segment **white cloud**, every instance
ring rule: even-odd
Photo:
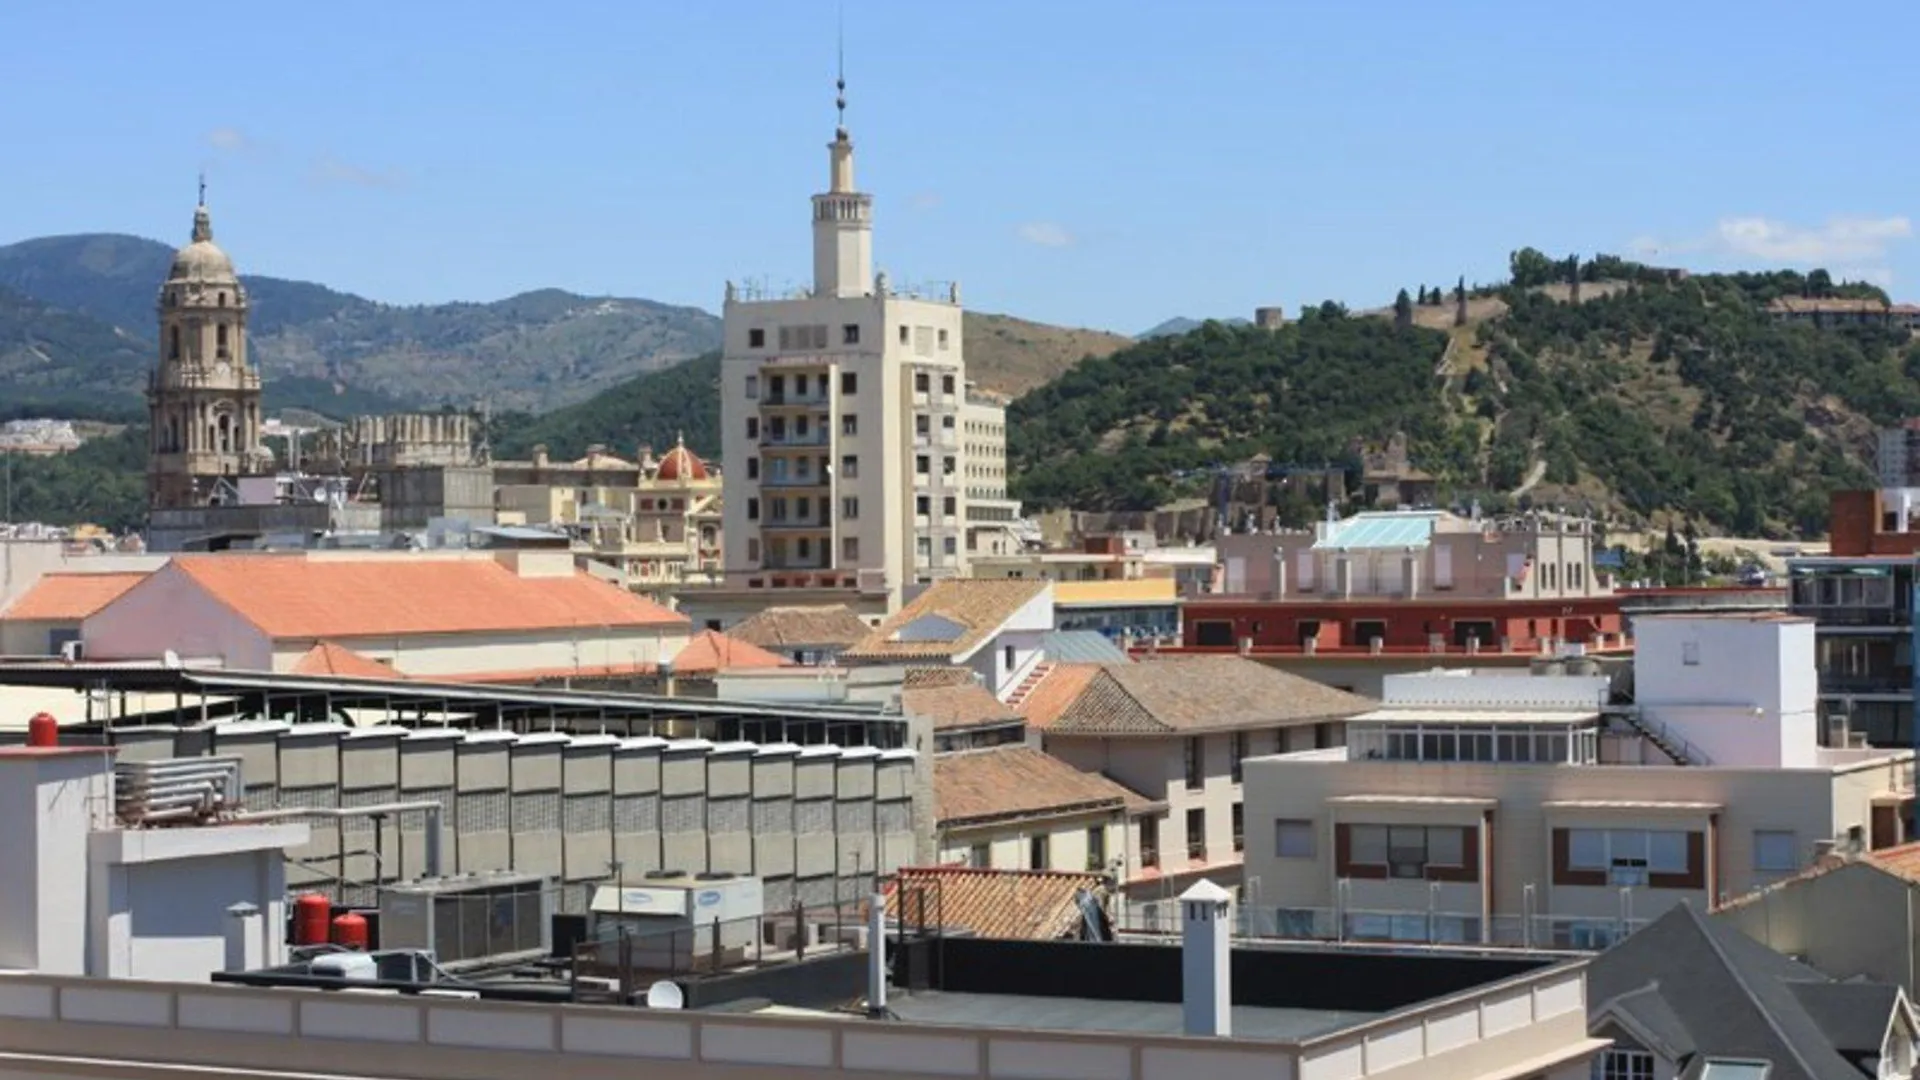
[[[239,153],[254,148],[254,142],[246,133],[237,128],[229,126],[223,126],[210,130],[205,137],[206,143],[218,151]]]
[[[1697,254],[1776,265],[1814,265],[1855,266],[1883,261],[1893,246],[1913,237],[1912,223],[1905,215],[1882,217],[1835,217],[1818,226],[1807,227],[1759,216],[1722,218],[1709,234],[1675,240],[1641,237],[1628,244],[1636,255],[1647,258]]]
[[[403,186],[408,178],[397,169],[373,169],[346,162],[326,155],[315,162],[312,171],[312,179],[324,184],[391,189]]]
[[[1019,237],[1028,243],[1043,247],[1060,248],[1072,246],[1076,241],[1074,235],[1061,225],[1053,222],[1030,222],[1021,225],[1018,230]]]

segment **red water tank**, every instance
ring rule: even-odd
[[[295,900],[293,924],[293,944],[301,946],[321,945],[328,942],[332,907],[331,902],[324,896],[312,892],[300,896]]]
[[[55,718],[48,713],[42,712],[31,717],[28,723],[27,745],[34,747],[52,747],[58,745],[58,724]]]
[[[369,930],[367,920],[357,913],[349,911],[334,918],[331,925],[333,944],[354,950],[365,951],[369,948]]]

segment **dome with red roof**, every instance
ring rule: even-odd
[[[686,447],[683,436],[678,439],[676,446],[662,458],[654,478],[660,481],[697,481],[709,479],[709,471],[705,462]]]

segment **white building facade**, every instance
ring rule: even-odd
[[[752,588],[885,590],[893,608],[907,585],[967,574],[968,465],[962,422],[987,423],[989,407],[968,405],[958,286],[932,292],[896,287],[872,266],[872,196],[854,188],[853,143],[842,126],[830,146],[830,189],[813,197],[813,285],[785,296],[729,284],[725,303],[721,401],[726,585]]]

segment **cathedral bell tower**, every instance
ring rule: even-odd
[[[163,509],[205,505],[222,499],[222,480],[272,471],[273,455],[260,441],[261,386],[258,372],[248,361],[246,331],[248,299],[230,258],[214,242],[203,182],[189,243],[177,252],[158,298],[160,359],[149,384],[150,447],[148,477],[149,507]]]

